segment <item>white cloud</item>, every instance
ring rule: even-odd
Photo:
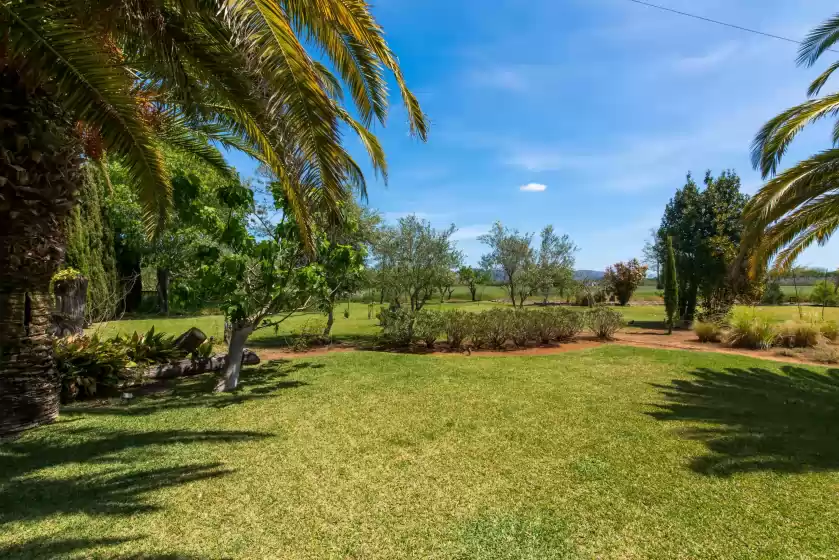
[[[470,82],[475,86],[519,92],[526,91],[529,85],[529,80],[525,73],[519,68],[512,66],[510,67],[496,67],[473,71],[470,75]]]
[[[525,185],[520,186],[519,190],[526,192],[542,192],[546,190],[547,186],[543,184],[535,183],[530,183]]]
[[[477,225],[472,225],[461,227],[452,235],[451,239],[457,241],[469,240],[476,239],[490,230],[491,226],[484,224],[479,224]]]
[[[695,56],[689,56],[678,58],[673,61],[673,68],[676,72],[683,73],[698,73],[713,70],[731,59],[733,55],[743,50],[738,43],[731,42],[719,46],[703,55]]]

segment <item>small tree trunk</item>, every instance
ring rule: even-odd
[[[247,326],[233,325],[229,346],[227,363],[225,369],[223,378],[221,378],[215,388],[216,392],[222,392],[231,391],[237,388],[242,365],[243,355],[246,342],[249,336],[253,331],[253,326],[249,325]]]
[[[330,306],[327,316],[327,323],[323,333],[323,337],[330,337],[332,328],[334,323],[334,308]],[[368,317],[369,319],[369,312]]]
[[[164,268],[157,268],[157,292],[160,312],[168,316],[169,312],[169,291],[170,277],[169,270]]]
[[[476,294],[477,290],[475,286],[470,286],[471,299],[473,303],[474,302],[476,301]]]
[[[55,306],[52,319],[51,335],[62,337],[82,334],[85,323],[86,300],[88,285],[88,280],[81,276],[76,278],[56,281],[53,287]]]

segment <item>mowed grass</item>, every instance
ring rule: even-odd
[[[136,399],[65,407],[58,422],[0,446],[0,558],[36,558],[531,559],[622,559],[835,558],[839,545],[838,371],[784,365],[728,355],[608,346],[551,356],[507,357],[421,356],[356,351],[246,368],[241,389],[232,395],[211,394],[211,377],[175,382],[168,392]]]

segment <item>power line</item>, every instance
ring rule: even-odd
[[[720,21],[658,5],[639,0],[627,0],[630,2],[691,18],[755,34],[796,44],[800,45],[804,44],[801,41],[752,29],[733,24]],[[826,49],[831,52],[839,52],[833,49]]]

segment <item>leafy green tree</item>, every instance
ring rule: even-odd
[[[553,226],[549,225],[542,230],[539,250],[536,256],[534,269],[530,271],[535,290],[543,295],[543,303],[547,303],[551,291],[556,290],[563,296],[573,281],[575,258],[574,254],[578,249],[567,234],[560,236],[555,233]]]
[[[835,171],[839,157],[839,149],[836,145],[837,135],[834,131],[834,146],[801,161],[779,174],[778,168],[791,142],[808,125],[826,118],[836,117],[839,106],[839,95],[832,93],[819,97],[822,90],[839,66],[835,62],[810,84],[807,94],[812,99],[786,110],[765,124],[752,143],[752,160],[754,165],[768,181],[754,196],[747,207],[744,219],[747,227],[741,258],[748,259],[752,275],[757,277],[770,260],[774,258],[774,268],[780,272],[793,266],[797,257],[814,242],[823,246],[839,226],[839,212]],[[839,16],[833,16],[811,31],[800,47],[798,65],[812,66],[826,53],[835,51],[835,46],[839,38]]]
[[[619,262],[607,268],[605,273],[604,280],[610,291],[616,295],[621,306],[625,306],[630,300],[633,294],[645,279],[647,271],[647,267],[641,264],[636,258],[628,262]]]
[[[444,230],[436,230],[426,221],[411,215],[400,219],[397,225],[382,228],[374,247],[374,259],[383,291],[395,306],[401,306],[401,297],[407,297],[411,312],[419,311],[432,296],[435,290],[441,283],[441,277],[449,274],[460,265],[462,257],[451,238],[456,230],[454,225]]]
[[[488,284],[490,280],[490,274],[485,270],[469,266],[462,266],[458,272],[458,278],[460,283],[468,288],[473,302],[477,301],[477,293],[479,286]]]
[[[352,199],[344,204],[342,211],[342,220],[336,223],[323,222],[321,226],[326,233],[326,240],[321,243],[318,252],[317,261],[323,268],[324,280],[326,284],[325,296],[318,305],[327,315],[327,323],[323,335],[330,336],[334,320],[334,311],[337,301],[348,298],[363,287],[368,278],[365,266],[368,249],[375,240],[381,220],[379,215],[359,206]]]
[[[821,281],[814,285],[810,294],[810,300],[812,303],[824,306],[835,306],[837,303],[837,296],[836,287],[832,282],[826,281]]]
[[[531,268],[534,263],[534,252],[531,246],[533,234],[520,234],[518,230],[506,228],[500,222],[496,222],[489,233],[482,235],[478,239],[489,247],[490,251],[482,257],[481,267],[487,270],[497,270],[502,273],[506,291],[514,307],[517,305],[517,297],[527,293],[534,287],[534,277]]]
[[[677,263],[672,241],[671,237],[665,237],[664,243],[665,253],[666,257],[664,261],[663,278],[664,288],[664,297],[668,334],[672,334],[672,330],[675,323],[678,318],[679,302],[679,284]]]
[[[147,230],[161,230],[170,207],[171,183],[159,147],[164,143],[194,153],[224,170],[228,166],[209,140],[245,151],[267,164],[280,178],[295,174],[290,165],[304,163],[307,181],[284,181],[290,211],[311,251],[313,244],[306,202],[314,198],[335,212],[352,187],[364,193],[364,175],[342,145],[344,125],[359,135],[377,170],[386,173],[384,152],[370,129],[374,121],[385,122],[388,104],[386,69],[392,73],[405,105],[412,134],[425,139],[428,125],[416,99],[407,87],[396,58],[366,3],[326,0],[315,3],[260,0],[183,2],[179,0],[146,2],[103,0],[8,0],[0,3],[4,63],[0,69],[0,117],[4,130],[17,132],[2,135],[0,149],[5,158],[0,188],[0,288],[0,434],[16,433],[54,419],[58,412],[58,391],[50,341],[45,335],[50,313],[49,283],[62,260],[66,243],[64,223],[73,206],[83,161],[121,160],[139,197]],[[344,84],[348,92],[349,109],[342,103]]]
[[[732,277],[741,278],[734,268],[742,238],[743,230],[742,213],[748,198],[740,192],[740,178],[732,171],[725,171],[716,178],[707,171],[704,181],[704,189],[700,190],[689,173],[685,186],[677,192],[666,207],[659,231],[659,238],[671,237],[677,263],[680,299],[679,316],[686,320],[693,320],[700,299],[705,312],[714,315],[725,314],[733,304],[739,292],[749,288],[746,282],[733,282]]]
[[[329,289],[323,264],[310,257],[302,233],[286,207],[277,224],[265,218],[270,214],[266,209],[255,204],[252,191],[244,185],[231,185],[219,195],[230,208],[230,219],[224,223],[216,238],[216,242],[205,245],[198,253],[203,261],[200,271],[200,277],[206,291],[213,294],[219,299],[229,330],[228,362],[223,376],[216,387],[216,391],[230,391],[237,387],[241,369],[242,355],[248,338],[254,331],[267,328],[277,328],[294,313],[313,308],[328,297]],[[354,260],[351,248],[332,249],[325,233],[315,231],[316,254],[327,255],[336,260]],[[254,224],[249,231],[248,224]]]

